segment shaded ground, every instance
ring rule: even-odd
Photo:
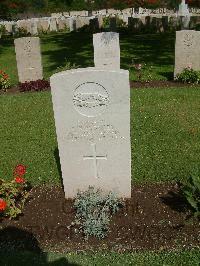
[[[125,206],[112,219],[109,232],[108,237],[103,240],[99,240],[92,238],[85,240],[84,236],[73,226],[70,226],[74,220],[75,212],[73,206],[73,201],[64,199],[64,193],[61,187],[51,187],[42,186],[33,188],[30,198],[24,209],[24,215],[15,221],[3,220],[0,224],[2,230],[0,232],[0,249],[17,249],[21,250],[25,249],[37,251],[38,247],[47,248],[53,251],[65,252],[70,251],[97,250],[121,251],[130,250],[165,250],[177,248],[188,248],[200,246],[200,225],[197,221],[191,220],[187,220],[190,213],[185,202],[180,195],[176,184],[154,184],[150,185],[134,186],[132,189],[132,198],[126,201]]]

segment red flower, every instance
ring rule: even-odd
[[[4,211],[5,210],[7,205],[5,201],[4,200],[0,198],[0,211]]]
[[[25,179],[20,176],[19,176],[15,178],[15,182],[21,184],[19,183],[24,183],[25,181]]]
[[[20,176],[20,177],[24,175],[26,172],[26,167],[23,165],[20,164],[16,166],[14,171],[14,175]]]

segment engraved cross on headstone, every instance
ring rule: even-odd
[[[85,156],[84,155],[83,160],[93,160],[94,166],[94,174],[95,178],[99,178],[98,172],[98,168],[97,163],[98,165],[98,160],[107,160],[107,156],[97,156],[96,148],[96,144],[92,143],[91,145],[92,147],[92,151],[93,155],[91,156]]]

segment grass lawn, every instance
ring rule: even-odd
[[[134,183],[170,181],[186,178],[195,167],[199,166],[200,158],[200,136],[199,132],[200,128],[200,120],[199,116],[200,110],[200,92],[198,88],[185,88],[173,89],[137,89],[131,90],[131,130],[132,152],[132,178]],[[45,183],[52,183],[59,184],[61,178],[59,172],[59,162],[52,105],[50,92],[41,92],[39,93],[33,93],[14,95],[1,95],[0,100],[0,139],[1,143],[0,164],[0,176],[4,178],[10,178],[12,174],[12,170],[15,165],[19,163],[24,163],[28,168],[27,178],[34,184]]]
[[[131,68],[132,60],[136,63],[146,64],[144,71],[144,79],[148,78],[160,80],[166,80],[172,78],[173,74],[174,56],[174,50],[175,38],[174,34],[151,34],[135,35],[131,33],[122,32],[120,35],[121,61],[121,68],[130,69],[130,78],[135,81],[136,77],[135,71]],[[41,36],[41,45],[44,74],[44,78],[48,78],[55,72],[57,67],[65,65],[65,58],[70,62],[82,67],[94,66],[93,59],[93,54],[92,33],[80,32],[71,33],[60,33],[45,35]],[[16,84],[18,82],[17,71],[14,47],[14,41],[11,37],[0,41],[0,68],[4,69],[10,75],[12,84]]]
[[[77,266],[110,265],[122,265],[151,266],[178,266],[198,266],[200,259],[200,250],[191,250],[193,251],[162,252],[156,253],[152,252],[134,253],[126,253],[122,254],[118,253],[77,253],[79,254],[70,253],[66,255],[62,254],[50,253],[44,253],[40,255],[29,252],[14,252],[16,253],[9,252],[9,254],[4,253],[0,253],[0,265],[3,266],[9,265],[10,266],[19,266],[23,265],[28,266],[38,266],[42,265],[63,266],[69,265],[70,266]]]

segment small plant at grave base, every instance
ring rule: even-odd
[[[24,177],[24,176],[26,172],[26,167],[23,165],[17,165],[14,170],[13,175],[13,180],[9,181],[5,181],[4,179],[0,179],[0,217],[7,217],[10,219],[16,218],[17,216],[21,214],[24,207],[25,202],[27,199],[29,195],[29,186]]]
[[[189,66],[183,70],[182,73],[178,74],[176,78],[179,81],[185,83],[189,83],[198,84],[200,81],[200,71],[197,71],[193,70],[191,66]]]
[[[16,38],[23,37],[27,37],[31,36],[31,32],[30,34],[25,28],[18,28],[16,32],[14,34],[15,39]]]
[[[5,25],[0,25],[0,39],[1,37],[1,36],[5,34],[6,32],[6,30]]]
[[[120,206],[123,206],[122,202],[117,197],[114,193],[111,192],[105,195],[100,189],[94,189],[94,187],[89,187],[88,191],[78,193],[74,203],[74,206],[76,210],[76,215],[75,224],[79,226],[81,232],[83,232],[87,239],[90,236],[94,236],[100,239],[105,237],[108,231],[110,219],[112,214],[114,214],[119,210]]]
[[[7,91],[7,90],[10,86],[10,82],[9,75],[5,72],[2,70],[0,70],[0,90]]]
[[[195,217],[198,217],[200,220],[200,173],[196,171],[196,172],[191,175],[183,184],[182,193],[184,197],[192,208],[193,208]]]
[[[116,22],[117,28],[121,28],[126,27],[126,23],[118,16],[116,16]]]
[[[109,28],[110,26],[110,17],[103,17],[103,28]]]
[[[147,66],[144,62],[143,64],[141,63],[134,63],[133,59],[132,61],[132,65],[131,63],[130,68],[133,68],[136,72],[136,74],[137,80],[141,82],[142,81],[148,82],[152,80],[152,73],[151,75],[152,70],[152,66]]]
[[[60,72],[69,70],[74,69],[76,69],[80,67],[81,66],[79,66],[74,63],[69,62],[65,57],[65,64],[63,66],[57,67],[56,72],[54,73],[59,73]]]
[[[19,83],[19,90],[20,92],[35,91],[42,91],[47,89],[50,88],[50,84],[49,81],[45,80],[35,80],[37,81],[32,81],[21,83]]]

